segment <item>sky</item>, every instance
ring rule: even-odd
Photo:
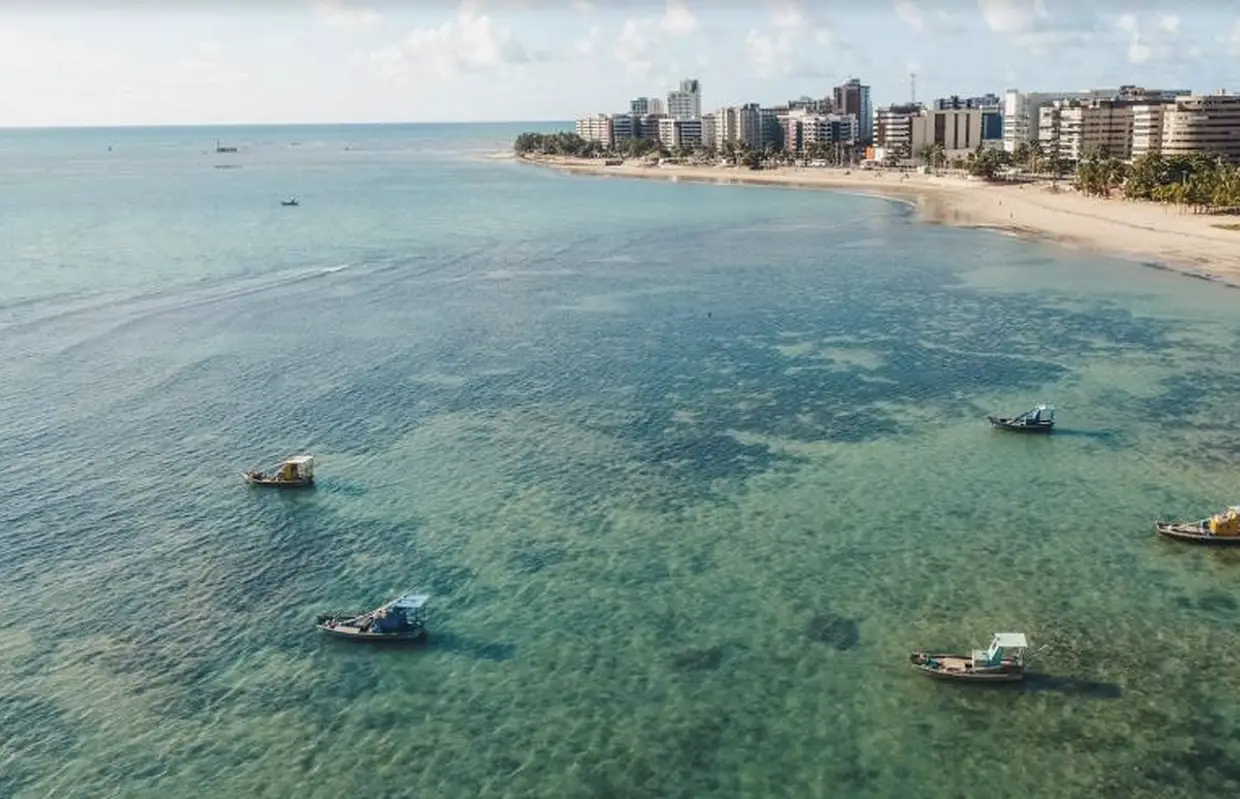
[[[807,95],[819,98],[853,75],[871,86],[875,106],[908,101],[913,94],[924,102],[940,96],[1136,85],[1207,92],[1226,88],[1240,93],[1240,0],[791,0],[251,0],[0,0],[0,126],[569,120],[580,114],[624,111],[633,96],[663,96],[686,76],[701,80],[704,110],[751,101],[769,105]]]

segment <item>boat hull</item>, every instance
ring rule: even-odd
[[[1039,422],[1033,423],[1015,422],[1011,419],[1000,417],[988,416],[987,418],[990,424],[995,428],[1014,432],[1029,433],[1040,433],[1044,434],[1049,433],[1053,430],[1054,422]]]
[[[304,488],[313,486],[314,482],[314,478],[310,478],[291,480],[287,480],[264,477],[258,477],[244,472],[242,475],[244,481],[248,484],[254,486],[258,486],[284,488]]]
[[[1025,676],[1025,666],[1010,660],[1004,660],[999,667],[976,669],[962,667],[958,669],[943,668],[942,663],[972,663],[969,656],[957,654],[930,654],[914,652],[909,657],[910,667],[922,674],[936,680],[959,682],[986,683],[1005,683],[1022,681]],[[940,664],[937,668],[934,663]]]
[[[1240,546],[1240,536],[1223,536],[1215,535],[1203,530],[1200,523],[1155,522],[1155,527],[1157,532],[1165,538],[1211,546]]]
[[[336,637],[350,640],[373,643],[412,643],[425,641],[429,637],[426,628],[385,633],[378,633],[366,631],[344,624],[334,624],[330,622],[320,622],[315,625],[318,630]]]

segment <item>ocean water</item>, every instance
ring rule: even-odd
[[[921,226],[903,204],[833,193],[570,177],[494,159],[522,125],[0,132],[0,797],[976,797],[1218,797],[1240,792],[1239,555],[1157,540],[1155,518],[1198,518],[1236,499],[1238,293],[1197,279],[981,232]],[[906,667],[910,650],[978,648],[1009,629],[1031,637],[1038,675],[1019,687],[984,689],[930,682]],[[419,649],[370,648],[322,638],[311,626],[319,610],[370,607],[411,588],[433,593],[432,643]],[[239,471],[299,451],[315,453],[320,485],[299,494],[247,489]],[[1018,412],[1043,399],[1060,407],[1055,435],[1024,438],[989,430],[985,414]]]

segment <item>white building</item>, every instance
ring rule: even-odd
[[[894,158],[906,162],[911,162],[916,156],[913,140],[913,120],[921,115],[923,108],[919,103],[881,107],[874,112],[873,141],[875,149],[882,152],[883,156],[875,155],[876,159]]]
[[[1131,157],[1135,159],[1152,152],[1161,152],[1164,121],[1164,113],[1167,106],[1161,103],[1138,104],[1132,107],[1132,128]]]
[[[717,118],[715,114],[704,114],[701,119],[701,145],[705,148],[714,150],[718,147],[718,141]]]
[[[1188,89],[1146,89],[1134,86],[1123,86],[1117,89],[1098,89],[1063,92],[1023,92],[1013,89],[1006,90],[1004,95],[1003,116],[1003,145],[1005,150],[1012,152],[1022,143],[1029,143],[1040,138],[1041,108],[1057,101],[1077,100],[1083,102],[1098,100],[1118,100],[1130,102],[1146,101],[1156,103],[1171,102],[1177,97],[1190,94]]]
[[[789,152],[804,153],[813,145],[834,145],[847,146],[851,153],[851,147],[859,141],[860,127],[857,118],[851,114],[838,114],[818,113],[803,109],[793,109],[788,112],[782,121],[785,132],[784,149]]]
[[[667,96],[667,115],[674,119],[701,119],[701,97],[700,84],[697,79],[686,79],[681,82],[679,89],[669,92]]]
[[[1240,95],[1220,93],[1210,95],[1182,96],[1164,108],[1161,151],[1167,157],[1178,157],[1200,154],[1219,157],[1240,166]]]
[[[719,109],[715,114],[715,135],[717,148],[728,142],[756,147],[761,140],[761,113],[758,104],[751,103],[738,106],[730,106]]]
[[[608,147],[613,146],[615,141],[612,117],[606,114],[600,114],[578,117],[575,122],[575,131],[578,136],[588,141],[597,141]]]
[[[1060,158],[1071,161],[1099,157],[1117,158],[1124,160],[1131,158],[1136,138],[1134,104],[1123,100],[1058,100],[1040,109],[1038,140],[1048,155],[1057,152]],[[1144,146],[1149,147],[1152,131],[1143,130]],[[1152,122],[1154,114],[1146,111],[1143,122]]]
[[[924,149],[941,147],[948,162],[964,158],[986,144],[983,133],[983,122],[985,111],[981,108],[936,108],[924,109],[909,119],[909,134],[910,158],[915,161],[922,161]],[[1000,146],[1000,140],[992,140],[995,147]]]
[[[658,133],[659,139],[663,146],[669,149],[678,147],[684,149],[696,148],[703,145],[703,123],[701,119],[676,119],[669,116],[660,118],[658,122]]]

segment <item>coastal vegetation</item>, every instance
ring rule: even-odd
[[[1187,206],[1196,211],[1218,212],[1240,210],[1240,168],[1204,155],[1169,158],[1157,153],[1148,153],[1133,160],[1130,164],[1113,158],[1095,158],[1082,161],[1077,170],[1077,185],[1082,193],[1097,196],[1111,196],[1117,192],[1127,199],[1146,200]]]
[[[1240,168],[1204,155],[1168,158],[1153,152],[1128,162],[1097,153],[1077,163],[1059,156],[1057,147],[1044,147],[1037,141],[1018,145],[1013,151],[979,147],[965,157],[950,158],[943,145],[927,145],[916,154],[926,169],[938,172],[949,171],[987,180],[1035,179],[1068,180],[1084,195],[1158,202],[1188,207],[1197,212],[1234,212],[1240,210]],[[757,149],[742,142],[727,141],[719,147],[667,147],[654,139],[629,139],[614,147],[583,138],[572,131],[544,133],[524,132],[515,139],[514,152],[519,156],[555,156],[589,159],[638,159],[700,165],[729,165],[759,169],[793,166],[845,167],[856,164],[857,153],[847,146],[809,142],[800,153],[788,152],[771,143]],[[885,159],[883,167],[896,169],[906,160],[898,152]]]

